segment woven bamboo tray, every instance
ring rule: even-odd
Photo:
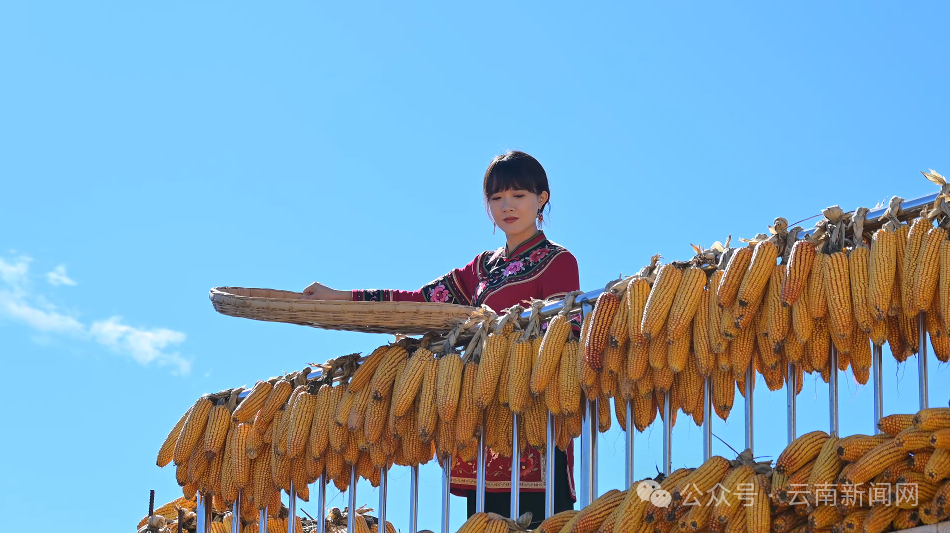
[[[477,308],[451,304],[422,302],[364,302],[313,300],[301,300],[302,293],[269,289],[232,287],[215,287],[209,291],[209,296],[216,311],[226,315],[257,320],[289,323],[325,329],[379,333],[422,334],[430,332],[446,332],[468,318]]]

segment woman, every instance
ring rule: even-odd
[[[484,176],[483,189],[487,209],[495,225],[505,233],[507,241],[505,247],[480,253],[472,262],[433,281],[416,291],[384,290],[336,291],[319,283],[313,283],[304,290],[304,298],[326,300],[443,302],[474,306],[485,304],[497,311],[531,300],[557,298],[579,289],[578,263],[570,252],[547,239],[541,230],[544,208],[549,206],[550,192],[545,171],[537,160],[524,152],[510,151],[493,159]],[[529,447],[521,459],[520,511],[532,511],[536,525],[544,516],[544,472],[542,452]],[[499,456],[488,450],[487,455],[485,510],[506,516],[510,515],[510,498],[511,460]],[[572,509],[574,500],[572,446],[565,453],[557,449],[555,460],[555,512]],[[469,517],[475,512],[475,462],[457,462],[452,473],[452,494],[467,497]]]

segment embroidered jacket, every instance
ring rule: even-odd
[[[579,290],[579,276],[576,258],[564,248],[546,239],[541,231],[509,253],[506,247],[480,253],[472,262],[432,281],[416,291],[389,290],[353,290],[353,301],[401,301],[442,302],[473,306],[487,305],[498,312],[517,304],[524,304],[532,298],[541,299],[562,297],[572,291]],[[521,491],[542,492],[545,487],[545,458],[542,452],[529,446],[521,458]],[[510,492],[511,460],[487,450],[486,490],[492,492]],[[461,462],[457,457],[452,473],[452,492],[458,496],[476,487],[476,462]],[[567,449],[567,466],[571,495],[575,494],[573,479],[573,444]]]

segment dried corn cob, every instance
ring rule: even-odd
[[[785,341],[788,331],[791,318],[791,309],[781,301],[781,289],[784,283],[786,274],[786,266],[776,265],[773,269],[769,282],[765,298],[765,311],[767,318],[765,324],[769,342],[774,345],[780,345]]]
[[[803,293],[814,262],[816,252],[814,243],[807,240],[799,240],[793,245],[786,268],[786,277],[781,289],[781,300],[787,307],[795,304]]]
[[[792,307],[791,313],[792,329],[798,342],[803,345],[810,339],[814,328],[815,320],[811,315],[808,309],[808,302],[807,293],[803,292],[802,296],[798,300]]]
[[[920,524],[919,511],[915,508],[910,509],[901,509],[897,514],[892,522],[892,525],[895,530],[901,530],[916,527]]]
[[[882,417],[877,424],[878,428],[884,433],[888,435],[895,436],[904,430],[913,427],[915,415],[911,414],[893,414]]]
[[[937,449],[932,454],[925,467],[924,474],[931,483],[937,483],[942,481],[950,476],[950,450],[944,449]]]
[[[913,452],[925,449],[930,447],[930,438],[931,432],[914,428],[908,428],[895,435],[894,442],[897,447],[909,452]]]
[[[832,484],[840,472],[842,467],[842,462],[837,454],[837,450],[839,439],[836,437],[829,437],[824,442],[815,460],[815,464],[812,469],[809,477],[807,483],[809,499],[812,504],[816,503],[815,498],[817,494],[816,488]]]
[[[903,313],[913,318],[917,313],[915,297],[913,293],[917,263],[922,245],[927,234],[933,227],[932,222],[925,217],[918,217],[910,226],[904,250],[902,265],[900,272],[900,296]]]
[[[509,350],[508,339],[504,334],[497,332],[488,335],[484,342],[475,382],[475,404],[480,409],[484,409],[497,398],[498,380],[502,372],[502,367],[508,365],[508,354]],[[509,401],[510,403],[511,384],[509,384]],[[522,377],[523,380],[527,379],[527,375]]]
[[[625,493],[615,489],[612,489],[592,502],[589,506],[581,510],[568,533],[591,533],[597,530],[610,513],[624,500]]]
[[[849,436],[839,440],[836,451],[840,460],[850,462],[855,461],[875,447],[890,439],[891,436],[883,433],[871,436],[865,435],[857,435]]]
[[[369,385],[372,389],[372,399],[378,402],[387,399],[391,399],[391,394],[395,380],[400,368],[401,363],[406,363],[408,356],[408,352],[402,344],[397,343],[391,346],[387,352],[385,357],[379,364],[371,380]]]
[[[428,361],[434,357],[433,353],[423,346],[415,350],[404,368],[397,377],[393,392],[392,407],[397,417],[402,417],[408,412],[419,392],[425,373]]]
[[[900,509],[895,506],[880,504],[872,507],[865,518],[863,524],[863,531],[866,533],[882,533],[890,526]]]
[[[929,310],[936,290],[939,276],[940,250],[942,243],[947,242],[947,231],[939,226],[929,230],[923,240],[916,260],[912,292],[912,302],[915,313]]]
[[[667,321],[667,339],[673,340],[686,333],[700,304],[707,280],[704,270],[691,266],[684,269],[681,280],[677,288],[669,313]]]
[[[872,241],[869,265],[869,276],[868,309],[876,321],[884,321],[890,307],[891,293],[896,281],[897,247],[898,233],[885,227],[876,232]]]
[[[803,434],[797,438],[783,450],[776,462],[775,471],[781,474],[786,474],[794,472],[812,460],[818,457],[822,447],[829,438],[828,434],[822,431],[814,431]]]
[[[683,270],[674,264],[668,264],[661,267],[645,304],[641,326],[641,333],[649,341],[659,336],[666,321],[683,277]]]
[[[176,465],[187,461],[197,443],[202,439],[208,420],[208,416],[214,404],[206,397],[201,397],[190,409],[174,448],[173,457]]]
[[[725,271],[720,270],[716,270],[709,277],[706,290],[708,294],[707,303],[707,315],[710,351],[717,354],[724,352],[728,340],[723,335],[720,326],[722,318],[722,309],[719,305],[717,290]]]
[[[463,365],[460,354],[452,352],[438,359],[437,378],[437,400],[439,416],[443,421],[450,422],[454,421],[458,407],[460,390],[462,381]]]
[[[900,461],[906,461],[908,455],[907,451],[897,447],[895,442],[892,440],[883,443],[874,448],[854,463],[848,474],[847,482],[855,485],[859,485],[870,480],[880,473],[889,466]]]
[[[950,408],[926,408],[919,411],[913,418],[913,424],[918,430],[933,431],[945,428],[950,428]]]
[[[675,373],[681,372],[685,366],[690,354],[692,339],[691,331],[687,328],[685,332],[668,342],[667,356],[668,358],[666,367],[671,371]]]
[[[832,338],[841,341],[849,339],[854,320],[851,302],[851,294],[848,270],[848,260],[845,252],[841,251],[824,257],[822,261],[822,275],[823,289],[827,299],[828,315],[828,323]],[[845,353],[850,350],[844,350]]]
[[[182,416],[169,433],[160,448],[157,458],[156,463],[160,468],[165,466],[172,460],[176,443],[188,417],[192,408],[189,408]]]
[[[293,459],[301,455],[307,446],[319,395],[306,391],[297,395],[290,412],[286,441],[286,453],[289,459]]]
[[[937,449],[950,449],[950,428],[942,428],[932,432],[930,442],[931,446]]]
[[[591,368],[599,370],[601,366],[600,358],[609,341],[610,325],[620,306],[620,299],[614,291],[604,291],[598,298],[592,313],[591,322],[586,332],[586,336],[581,339],[584,344],[584,359]]]
[[[858,329],[866,334],[871,334],[873,320],[871,307],[868,302],[869,286],[869,272],[870,250],[861,243],[853,248],[848,255],[849,280],[851,292],[852,308]]]
[[[828,255],[821,253],[817,253],[813,262],[812,269],[806,283],[805,294],[807,298],[809,313],[813,319],[824,318],[827,312],[827,304],[823,280],[824,263]]]
[[[751,261],[753,254],[753,248],[744,248],[736,249],[729,261],[717,289],[717,298],[719,306],[723,308],[728,308],[733,306],[737,299],[740,286]]]
[[[715,354],[711,348],[708,313],[709,305],[710,291],[706,290],[703,293],[701,302],[693,321],[692,336],[693,351],[696,357],[697,368],[701,375],[706,376],[711,375],[712,367],[715,366]]]
[[[251,421],[255,415],[264,405],[269,394],[273,387],[272,384],[266,381],[258,381],[248,394],[237,406],[233,413],[231,413],[232,421],[236,424]]]
[[[723,371],[717,368],[713,370],[713,403],[716,414],[723,420],[727,420],[729,414],[734,403],[735,393],[735,382],[730,371]]]
[[[771,512],[768,495],[768,484],[767,477],[763,475],[755,475],[752,481],[754,490],[751,504],[746,509],[746,520],[748,529],[748,533],[769,533],[769,529],[771,524]]]
[[[533,394],[540,394],[553,376],[553,371],[557,366],[567,342],[571,334],[571,328],[569,317],[560,313],[550,320],[542,341],[539,353],[533,363],[529,360],[526,364],[519,358],[517,364],[519,375],[523,369],[527,369],[530,375],[530,389]],[[512,350],[510,354],[509,373],[516,368],[515,357],[523,357],[524,353],[515,354],[515,348],[512,344]]]

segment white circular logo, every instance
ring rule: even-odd
[[[672,500],[672,496],[668,491],[660,489],[661,490],[655,490],[650,496],[650,500],[652,504],[658,507],[666,507],[670,504]]]
[[[640,499],[645,501],[650,499],[651,494],[661,486],[655,480],[649,479],[640,482],[637,486],[636,492]]]

